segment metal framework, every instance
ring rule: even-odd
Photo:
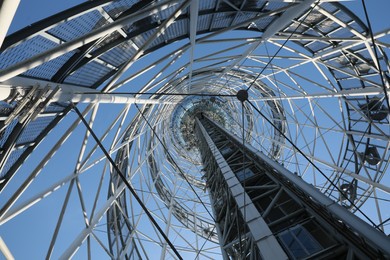
[[[23,258],[22,253],[30,251],[30,258],[53,258],[77,256],[92,258],[103,255],[113,258],[179,258],[150,218],[150,213],[183,258],[220,258],[221,231],[211,210],[216,200],[209,196],[202,160],[194,130],[196,114],[203,113],[231,133],[241,137],[247,148],[252,146],[272,162],[293,173],[328,197],[385,234],[389,235],[390,165],[389,84],[389,28],[373,32],[361,14],[355,14],[337,1],[221,0],[97,0],[89,1],[41,20],[2,39],[9,26],[0,28],[0,189],[0,248],[3,254]],[[3,1],[0,12],[13,13],[19,1]],[[240,89],[247,89],[250,103],[241,103],[235,96]],[[356,246],[352,251],[340,248],[340,255],[356,252],[372,255]],[[137,193],[149,214],[127,189],[126,183]],[[238,248],[230,236],[231,243],[222,254],[229,254]],[[83,117],[98,139],[98,144],[82,122]],[[251,252],[257,242],[249,243],[239,240]],[[0,15],[0,23],[8,24],[11,17]],[[246,226],[240,232],[244,239],[252,227]],[[285,191],[275,188],[276,197],[284,198]],[[280,244],[282,234],[269,228]],[[115,167],[102,151],[101,144],[115,163]],[[82,113],[81,118],[71,110],[75,105]],[[127,178],[125,183],[119,176],[119,171]],[[337,236],[335,245],[345,240]],[[24,250],[19,250],[20,244],[27,245]],[[262,111],[268,121],[256,111]]]
[[[390,251],[388,247],[390,239],[347,211],[346,209],[335,203],[298,177],[251,147],[247,147],[240,139],[230,134],[211,120],[200,115],[200,120],[196,118],[196,131],[200,143],[199,147],[205,171],[204,177],[210,192],[211,201],[216,221],[216,227],[225,259],[300,259],[305,258],[328,259],[352,259],[366,257],[370,259],[389,257]]]

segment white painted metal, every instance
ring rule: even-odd
[[[1,237],[0,238],[0,250],[5,258],[5,259],[10,260],[14,260],[14,258],[12,254],[5,243]]]
[[[283,167],[278,163],[272,160],[263,154],[257,151],[254,147],[249,144],[245,144],[246,148],[273,168],[285,178],[298,187],[304,192],[310,196],[311,198],[325,207],[342,221],[352,228],[357,232],[358,232],[372,243],[376,245],[384,252],[390,255],[390,247],[389,249],[390,238],[374,229],[367,223],[350,212],[345,210],[345,208],[341,206],[334,201],[327,197],[295,174],[294,174]],[[239,138],[222,129],[225,133],[227,135],[232,139],[239,143],[243,142]]]
[[[159,100],[147,99],[135,98],[134,95],[117,94],[101,93],[97,94],[91,93],[86,94],[78,93],[60,92],[53,97],[52,102],[56,102],[89,103],[99,103],[122,104],[175,104],[175,102],[169,101]]]
[[[102,208],[100,209],[99,210],[91,221],[88,227],[81,231],[81,232],[73,242],[66,250],[59,259],[69,259],[74,255],[81,245],[84,240],[92,233],[93,229],[99,222],[108,209],[110,208],[115,201],[115,200],[125,188],[125,187],[124,183],[116,190],[115,194],[108,199],[107,200]]]
[[[3,101],[5,100],[10,96],[11,92],[11,88],[8,88],[10,87],[0,85],[0,100]]]
[[[2,71],[2,85],[8,86],[1,97],[6,98],[11,88],[28,90],[33,86],[54,88],[60,86],[62,94],[57,101],[81,102],[83,98],[93,102],[104,97],[105,102],[114,103],[120,112],[113,114],[104,134],[100,138],[110,149],[112,156],[125,149],[128,157],[127,177],[138,188],[146,203],[151,203],[153,211],[169,234],[183,242],[178,247],[183,252],[200,252],[200,257],[214,258],[216,245],[201,251],[203,241],[198,232],[196,240],[191,240],[188,229],[181,227],[172,214],[173,210],[166,211],[166,206],[154,189],[155,181],[151,180],[147,167],[150,155],[160,165],[158,176],[162,178],[177,199],[181,199],[183,205],[198,200],[192,191],[164,156],[165,152],[141,116],[134,117],[138,111],[135,106],[128,106],[125,114],[119,104],[126,104],[139,100],[143,103],[150,103],[145,100],[106,92],[116,90],[126,92],[135,88],[140,92],[168,92],[187,93],[187,87],[191,84],[191,91],[232,94],[243,87],[247,87],[270,58],[263,48],[264,38],[234,34],[230,31],[243,25],[235,24],[228,28],[212,31],[204,36],[197,35],[196,27],[200,19],[196,11],[202,1],[184,1],[185,7],[175,9],[165,25],[160,27],[158,33],[148,38],[148,44],[166,31],[186,9],[190,11],[189,38],[175,43],[175,49],[163,53],[157,51],[143,60],[142,53],[147,47],[141,47],[128,64],[116,74],[112,81],[96,90],[24,77],[17,76],[29,69],[77,48],[113,31],[119,32],[124,37],[123,25],[162,11],[171,3],[177,8],[182,1],[164,1],[132,16],[115,21],[111,20],[109,25]],[[267,101],[279,102],[284,113],[288,136],[297,143],[307,156],[325,170],[335,182],[340,178],[359,181],[366,190],[358,190],[362,198],[367,197],[372,200],[380,219],[386,220],[385,212],[380,210],[386,194],[390,194],[390,186],[380,178],[381,171],[388,172],[389,162],[383,162],[374,169],[366,164],[361,165],[363,170],[358,174],[353,169],[342,164],[342,149],[350,135],[356,140],[367,138],[384,147],[382,157],[387,158],[389,146],[389,136],[385,122],[369,122],[373,130],[369,133],[349,128],[345,106],[350,105],[351,116],[360,115],[365,122],[371,121],[356,103],[351,103],[348,98],[364,98],[384,95],[380,84],[368,77],[352,73],[349,68],[339,68],[324,60],[330,56],[341,57],[349,54],[351,49],[370,48],[370,40],[355,32],[356,37],[348,38],[293,35],[289,41],[305,44],[311,41],[339,42],[337,46],[312,54],[289,43],[275,59],[275,63],[258,78],[274,93],[268,96],[258,90],[251,89],[250,99],[272,118]],[[76,192],[77,203],[83,201],[86,205],[90,186],[82,183],[83,176],[94,176],[99,180],[91,203],[107,199],[107,191],[104,186],[108,174],[107,165],[99,167],[106,162],[94,143],[90,143],[87,135],[80,135],[81,148],[74,148],[80,155],[75,163],[76,174],[70,173],[55,179],[37,192],[21,200],[26,190],[33,188],[40,172],[77,128],[79,121],[77,118],[55,145],[36,166],[29,169],[26,181],[15,190],[2,208],[1,220],[6,224],[29,212],[28,208],[38,201],[43,205],[52,196],[56,196],[71,182],[75,184],[68,192]],[[279,145],[283,151],[278,162],[302,174],[303,179],[311,182],[316,187],[326,191],[326,183],[304,162],[294,153],[294,148],[273,136],[274,130],[252,112],[247,116],[255,119],[255,128],[248,130],[254,145],[266,152],[270,151],[269,144]],[[81,244],[91,250],[93,241],[111,257],[106,239],[98,236],[106,216],[101,204],[89,213],[85,205],[75,209],[82,217],[82,224],[91,226],[76,230],[80,234],[63,256],[71,256]],[[174,153],[175,148],[171,143],[169,132],[173,106],[151,106],[147,109],[140,107],[158,135],[164,139],[177,162],[201,181],[199,169]],[[127,197],[129,217],[135,230],[131,235],[140,245],[140,250],[146,256],[151,256],[146,244],[163,245],[161,238],[144,230],[145,221],[135,202]],[[340,91],[327,69],[333,69],[351,78],[364,82],[369,87]],[[279,48],[289,35],[279,35],[278,31],[287,25],[288,17],[282,15],[273,26],[278,28],[267,27],[267,46]],[[92,109],[90,123],[101,130],[101,116],[108,111],[96,104],[89,104],[85,110],[84,116],[89,117]],[[386,40],[390,33],[389,29],[373,35],[382,48],[390,48]],[[156,101],[168,104],[181,102],[184,97],[165,97]],[[349,26],[318,6],[318,10],[349,30]],[[234,98],[226,97],[224,101],[237,111],[241,110]],[[60,236],[65,225],[58,221],[58,239],[52,238],[53,244],[61,243]],[[310,4],[306,1],[298,3],[292,10],[304,11]],[[203,208],[194,206],[191,210],[200,218],[206,215]],[[343,136],[340,146],[332,144],[333,136]],[[126,138],[125,129],[133,118],[135,123]],[[232,122],[240,124],[240,113],[234,112]],[[276,15],[290,8],[264,14],[263,18]],[[374,72],[378,70],[375,61],[366,64]],[[303,75],[298,72],[307,69],[314,75]],[[199,191],[199,195],[208,203],[204,191]],[[61,199],[60,207],[72,207]],[[58,176],[51,172],[41,178]],[[21,144],[16,149],[22,149],[30,144]],[[171,252],[164,252],[159,255],[171,256]],[[115,201],[105,207],[121,204]],[[324,101],[333,101],[331,108]],[[262,17],[248,18],[252,22]],[[255,86],[260,89],[262,85],[256,81]],[[359,152],[365,152],[360,145]],[[147,149],[149,141],[152,147]],[[128,242],[126,248],[132,247]],[[138,85],[139,78],[143,83]],[[195,156],[187,153],[187,157]]]
[[[0,74],[0,82],[2,82],[20,74],[26,71],[58,57],[70,51],[74,50],[99,38],[115,31],[119,30],[128,23],[132,23],[136,21],[146,17],[152,15],[157,12],[159,8],[163,9],[176,4],[179,0],[169,1],[165,0],[156,4],[152,4],[149,8],[144,9],[138,13],[121,19],[100,28],[81,37],[58,46],[50,50],[37,55],[27,60],[14,65],[1,71]]]
[[[12,21],[17,9],[20,2],[20,0],[3,0],[0,4],[0,25],[1,23],[0,32],[0,48],[2,45],[5,37],[7,33]]]
[[[298,96],[293,95],[287,96],[275,97],[268,97],[252,99],[251,101],[262,101],[281,100],[302,99],[310,99],[315,98],[313,99],[324,98],[331,98],[352,97],[363,97],[369,95],[376,95],[384,93],[382,88],[372,87],[368,87],[366,88],[347,90],[343,90],[333,93],[332,92],[326,93],[322,93],[310,94]]]
[[[184,9],[190,5],[190,0],[187,0],[179,6],[175,12],[159,26],[158,30],[151,35],[148,39],[142,46],[142,47],[138,49],[136,54],[124,64],[121,67],[105,86],[104,89],[111,89],[113,85],[117,82],[124,72],[125,72],[133,65],[135,61],[141,57],[144,53],[144,52],[156,38],[163,34],[166,29],[173,23],[174,23],[175,19],[183,13]],[[176,3],[173,3],[169,5],[173,5]]]
[[[209,147],[210,148],[217,163],[229,188],[229,193],[231,193],[240,211],[242,216],[250,231],[251,235],[257,246],[260,254],[263,259],[288,259],[288,257],[261,215],[253,204],[250,198],[245,191],[242,185],[233,172],[227,163],[198,119],[196,119],[197,123],[200,128],[202,133],[206,140]]]

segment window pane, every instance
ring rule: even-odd
[[[288,248],[290,252],[295,258],[299,258],[307,256],[307,255],[304,249],[297,241],[296,239],[290,231],[289,231],[284,234],[283,234],[281,238],[284,243],[284,245]]]
[[[285,247],[292,258],[301,258],[309,256],[323,249],[322,247],[305,228],[300,225],[298,225],[285,231],[278,235],[281,241],[283,246]]]
[[[322,249],[322,248],[318,242],[313,238],[307,230],[302,227],[292,230],[298,239],[303,245],[309,253],[310,254],[312,254]]]

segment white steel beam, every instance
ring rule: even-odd
[[[0,250],[5,258],[5,259],[9,260],[13,260],[14,258],[12,254],[5,243],[1,237],[0,235]]]
[[[254,156],[258,157],[257,159],[267,164],[280,174],[286,179],[297,187],[315,201],[329,210],[332,214],[343,222],[364,238],[377,246],[381,250],[387,254],[390,254],[390,247],[389,249],[390,238],[384,234],[379,232],[367,223],[338,204],[320,192],[310,184],[306,183],[303,179],[289,171],[285,168],[275,161],[269,158],[264,154],[257,151],[254,147],[247,143],[244,145]],[[220,129],[236,143],[243,143],[240,139],[221,128]]]
[[[20,0],[3,0],[0,6],[0,47],[1,47],[12,21],[17,9],[20,2]]]
[[[99,223],[101,219],[110,207],[114,204],[116,199],[120,196],[122,192],[126,187],[124,183],[122,183],[115,191],[115,193],[109,198],[107,200],[96,214],[90,221],[90,225],[81,231],[77,237],[65,251],[59,259],[71,259],[72,257],[77,251],[78,250],[85,239],[90,236],[93,231],[93,230]]]
[[[152,15],[163,9],[167,9],[172,6],[176,5],[181,0],[172,0],[155,3],[150,5],[146,8],[129,16],[125,17],[105,26],[99,28],[83,36],[67,42],[63,44],[18,63],[3,70],[0,74],[0,82],[4,81],[20,74],[28,70],[36,67],[42,64],[85,45],[104,36],[120,29],[125,26],[141,19]]]
[[[9,46],[10,47],[14,46],[20,43],[28,40],[38,35],[42,36],[42,37],[50,39],[51,38],[48,33],[45,33],[48,31],[58,25],[63,23],[64,22],[69,21],[75,18],[83,15],[89,12],[91,12],[99,8],[107,5],[111,3],[109,2],[104,2],[102,3],[97,5],[93,7],[86,10],[84,9],[80,11],[80,10],[76,13],[74,12],[70,15],[65,18],[53,23],[52,23],[46,27],[36,32],[32,33],[28,36],[20,40]],[[59,40],[55,40],[56,43]]]
[[[94,89],[65,84],[58,84],[53,82],[41,80],[29,79],[20,77],[16,77],[8,81],[6,81],[4,85],[0,85],[0,100],[3,100],[9,97],[11,90],[20,88],[26,90],[28,90],[37,85],[39,90],[48,87],[53,90],[58,87],[61,89],[52,97],[51,102],[93,103],[129,104],[137,103],[140,104],[172,104],[176,102],[153,99],[147,99],[135,98],[134,95],[126,94],[115,94],[103,93],[98,90]]]
[[[292,20],[298,17],[306,11],[316,0],[303,0],[299,2],[298,3],[298,4],[290,8],[286,11],[277,19],[270,24],[262,35],[263,41],[267,41],[267,40],[278,32],[286,27],[290,24]]]
[[[122,104],[135,104],[133,103],[140,104],[173,104],[177,102],[159,100],[161,99],[146,99],[136,98],[132,95],[126,94],[121,94],[99,93],[72,93],[60,92],[53,97],[52,102],[61,102],[84,103],[99,103]]]
[[[372,87],[366,87],[368,88],[351,89],[347,90],[343,90],[336,92],[321,93],[304,95],[278,96],[264,97],[251,99],[251,101],[261,101],[282,100],[302,99],[323,98],[333,98],[344,97],[361,96],[374,95],[378,95],[383,93],[383,89],[382,88]]]
[[[6,202],[2,208],[0,208],[0,217],[4,216],[19,198],[35,179],[40,173],[43,168],[52,157],[68,138],[78,125],[82,119],[77,118],[61,137],[59,139],[36,167],[19,187],[12,195],[10,199]],[[89,104],[83,113],[84,117],[96,104]]]
[[[190,67],[189,77],[189,81],[188,85],[190,91],[191,86],[192,76],[194,57],[194,54],[196,43],[197,25],[198,21],[199,1],[197,0],[193,0],[190,7],[190,41],[191,45],[190,54],[190,64],[189,69]]]
[[[303,14],[316,0],[301,0],[303,1],[298,3],[298,4],[291,7],[284,11],[281,16],[273,21],[267,28],[258,42],[251,44],[249,48],[238,58],[228,66],[224,70],[225,73],[229,71],[233,68],[243,60],[247,58],[250,54],[262,44],[268,41],[268,39],[272,37],[281,30],[288,26],[294,18],[296,18]]]
[[[264,259],[288,259],[287,255],[269,228],[267,224],[254,205],[251,199],[247,194],[239,181],[210,137],[198,119],[195,119],[209,147],[213,154],[217,164],[222,173],[228,187],[239,209],[244,217],[244,220],[249,229],[255,243],[259,250],[259,252]]]
[[[183,12],[190,4],[192,2],[189,0],[187,0],[178,7],[174,13],[159,26],[155,33],[153,33],[137,52],[133,57],[126,62],[121,67],[105,86],[104,89],[106,90],[110,90],[123,74],[126,71],[132,66],[137,59],[141,57],[153,41],[165,32],[165,31]],[[152,11],[156,12],[156,10]],[[1,77],[0,80],[1,82]]]

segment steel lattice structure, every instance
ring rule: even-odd
[[[389,238],[382,233],[377,231],[341,206],[328,198],[316,189],[282,166],[226,130],[213,120],[203,114],[197,115],[195,131],[200,142],[199,147],[205,171],[205,178],[207,183],[216,225],[215,231],[218,235],[221,248],[224,259],[352,259],[367,258],[372,259],[389,257],[390,252],[387,248],[390,242]]]
[[[219,258],[221,253],[210,209],[208,189],[194,131],[195,115],[203,113],[252,146],[385,234],[389,234],[389,136],[389,29],[373,33],[365,21],[336,1],[178,0],[145,1],[125,0],[97,0],[86,2],[47,18],[4,38],[0,51],[0,130],[0,188],[1,192],[0,217],[1,235],[13,254],[19,244],[12,234],[16,224],[21,231],[17,238],[27,244],[41,236],[39,246],[35,247],[36,257],[66,258],[70,256],[118,258],[176,258],[174,250],[150,220],[151,215],[180,254],[186,258]],[[250,103],[241,103],[236,97],[236,92],[247,88]],[[141,205],[126,186],[127,182],[140,199]],[[103,146],[115,163],[110,161],[99,145]],[[90,132],[82,122],[87,121]]]

